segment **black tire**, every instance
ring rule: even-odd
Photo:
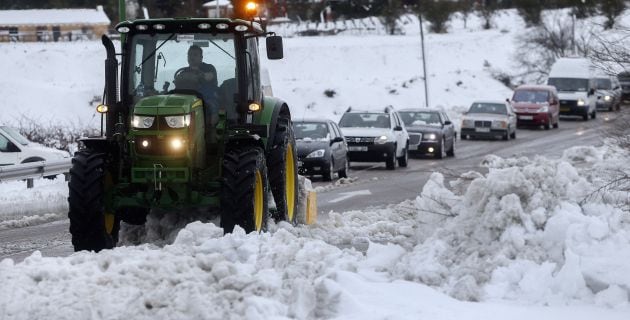
[[[454,144],[455,146],[455,141],[454,139],[456,138],[453,138],[452,144],[450,149],[446,152],[446,155],[450,157],[454,157],[455,155],[455,149]]]
[[[334,178],[334,172],[335,174],[334,167],[334,161],[331,156],[331,158],[328,164],[328,169],[323,170],[322,177],[324,181],[332,181]]]
[[[270,187],[273,195],[277,210],[273,215],[274,221],[288,221],[295,225],[297,221],[298,183],[298,170],[296,146],[293,129],[287,118],[280,118],[278,127],[275,134],[274,143],[268,157],[268,166],[269,170],[268,174]],[[292,174],[287,170],[293,170]]]
[[[393,150],[387,155],[386,166],[387,169],[390,170],[395,170],[396,164],[396,159],[397,161],[396,154],[396,146],[394,146]]]
[[[583,121],[588,121],[589,117],[589,114],[587,113],[582,116]]]
[[[596,119],[597,117],[597,112],[595,109],[591,114],[591,119]]]
[[[545,124],[543,125],[545,126],[543,126],[545,130],[550,130],[551,128],[551,123],[549,122]],[[550,121],[552,121],[552,118],[550,118]]]
[[[398,158],[397,159],[399,167],[407,167],[408,163],[408,142],[406,146],[403,150],[403,156],[402,156]]]
[[[504,135],[503,134],[502,140],[507,141],[511,138],[510,137],[509,128],[508,129]]]
[[[74,251],[88,250],[97,252],[104,249],[110,249],[114,247],[118,238],[119,220],[114,218],[113,225],[110,233],[107,232],[104,199],[106,179],[105,166],[105,155],[87,150],[76,152],[72,160],[72,166],[70,170],[69,193],[69,210],[70,230]],[[113,215],[107,218],[112,219]]]
[[[248,233],[254,231],[262,231],[266,229],[266,225],[268,213],[267,188],[267,169],[263,150],[257,147],[229,150],[224,153],[221,201],[221,226],[226,233],[232,232],[235,226],[239,225]]]
[[[510,138],[512,139],[516,139],[516,130],[515,130],[510,134]]]
[[[446,155],[445,146],[445,142],[443,137],[441,140],[440,146],[435,150],[434,157],[438,159],[441,159],[445,157]]]
[[[555,129],[558,129],[559,127],[559,119],[556,119],[556,121],[553,125],[554,130]]]
[[[344,163],[344,168],[337,172],[339,173],[338,174],[339,178],[348,178],[349,164],[349,160],[348,162],[347,156]]]

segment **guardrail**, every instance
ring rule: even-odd
[[[62,160],[33,162],[6,166],[0,166],[0,182],[14,180],[27,180],[27,188],[31,188],[35,185],[33,179],[42,177],[55,176],[59,174],[64,174],[67,181],[69,169],[72,167],[71,159],[66,159]]]

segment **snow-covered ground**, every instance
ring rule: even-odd
[[[611,146],[569,148],[561,159],[485,157],[486,175],[470,171],[452,182],[435,172],[416,198],[381,210],[331,212],[328,219],[310,226],[271,225],[269,232],[248,235],[238,230],[226,237],[215,224],[191,223],[179,232],[172,243],[162,246],[151,243],[94,253],[81,252],[65,258],[42,257],[38,252],[18,264],[7,258],[0,263],[0,318],[19,319],[120,319],[264,319],[302,318],[375,319],[630,319],[630,214],[620,204],[629,199],[626,193],[598,189],[618,171],[628,170],[629,153]],[[268,62],[275,94],[290,102],[294,116],[319,116],[337,119],[346,107],[379,107],[390,104],[397,107],[422,106],[423,97],[418,35],[408,32],[406,36],[326,37],[285,39],[286,57],[282,62]],[[21,114],[54,123],[66,121],[67,126],[97,126],[90,100],[102,92],[103,51],[98,43],[87,42],[71,44],[0,44],[0,70],[7,70],[0,79],[0,122],[15,123]],[[456,114],[475,99],[504,99],[512,92],[490,76],[491,68],[510,70],[515,38],[523,23],[510,12],[496,18],[497,29],[482,32],[471,19],[468,30],[453,21],[450,35],[427,35],[430,101]],[[65,212],[66,187],[64,181],[38,182],[36,189],[26,190],[23,182],[0,183],[0,229],[58,218],[49,216]],[[323,94],[328,88],[338,93],[331,99]]]

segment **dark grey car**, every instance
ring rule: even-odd
[[[293,127],[296,140],[299,172],[304,175],[321,175],[325,181],[331,181],[334,177],[336,172],[340,178],[347,178],[349,166],[347,156],[347,145],[344,137],[337,124],[330,120],[324,119],[312,119],[293,122]]]
[[[455,150],[455,142],[457,134],[454,125],[450,120],[444,111],[435,109],[425,109],[418,108],[416,109],[404,109],[398,112],[410,136],[409,149],[410,154],[429,154],[437,158],[443,158],[447,156],[454,156]]]

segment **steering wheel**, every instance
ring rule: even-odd
[[[203,72],[200,70],[193,69],[189,67],[184,67],[179,69],[175,73],[174,78],[174,82],[176,89],[196,89],[199,85],[200,82],[203,77]]]

